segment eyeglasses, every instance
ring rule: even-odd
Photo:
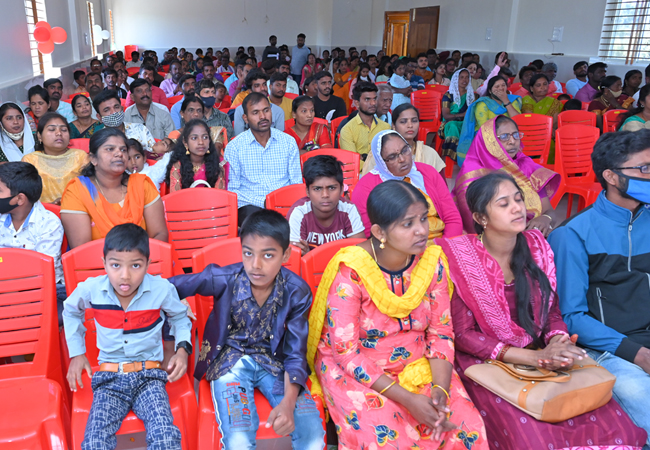
[[[638,170],[643,174],[650,174],[650,163],[645,165],[630,167],[621,167],[613,169],[614,170],[636,169]]]
[[[406,157],[411,151],[411,147],[407,145],[400,152],[391,154],[386,158],[381,158],[387,163],[392,163],[396,161],[400,156],[402,156]]]
[[[505,133],[497,136],[498,139],[503,142],[506,142],[510,140],[510,137],[512,137],[516,140],[517,140],[521,139],[524,135],[524,133],[522,132],[515,132],[513,133]]]

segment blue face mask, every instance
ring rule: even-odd
[[[621,193],[633,199],[645,204],[650,204],[650,179],[628,176],[618,171],[613,171],[620,177],[623,182],[623,188],[618,188]]]

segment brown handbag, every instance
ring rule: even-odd
[[[490,391],[536,419],[544,422],[557,423],[596,409],[606,404],[611,399],[616,377],[591,358],[585,357],[570,369],[551,371],[526,365],[507,363],[494,360],[486,360],[485,363],[472,365],[465,371],[465,375]]]

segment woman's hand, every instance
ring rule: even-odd
[[[421,394],[412,394],[412,395],[407,403],[403,404],[408,410],[411,415],[415,418],[417,422],[427,427],[428,429],[435,430],[445,422],[446,418],[446,413],[440,414],[433,403],[433,399]]]
[[[553,338],[549,344],[543,349],[538,351],[538,366],[550,370],[556,370],[564,368],[569,368],[574,364],[575,360],[581,360],[586,356],[586,351],[575,346],[574,340],[567,335],[562,335]]]
[[[498,94],[494,92],[492,93],[503,103],[501,104],[505,105],[511,102],[510,101],[508,97],[508,91],[506,90],[499,94]]]
[[[497,66],[501,67],[502,69],[507,63],[507,59],[506,54],[507,53],[503,52],[502,53],[501,52],[497,61]]]
[[[546,238],[553,229],[552,224],[552,219],[545,215],[541,215],[533,219],[528,222],[526,229],[536,229],[540,231]]]

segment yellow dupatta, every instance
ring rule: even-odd
[[[312,383],[311,394],[322,395],[322,390],[314,367],[316,353],[326,316],[327,299],[331,285],[338,273],[340,264],[344,263],[358,274],[371,299],[382,313],[394,318],[404,318],[420,305],[434,277],[438,260],[443,264],[447,278],[450,298],[453,291],[453,284],[449,276],[447,259],[440,246],[434,245],[428,247],[411,273],[411,282],[407,291],[402,297],[398,296],[390,290],[378,265],[365,250],[357,246],[344,247],[330,260],[323,275],[314,300],[309,318],[309,331],[307,347],[307,357],[311,372],[310,378]],[[406,366],[398,376],[400,385],[411,392],[418,392],[422,386],[432,382],[432,376],[428,360],[423,357]]]

